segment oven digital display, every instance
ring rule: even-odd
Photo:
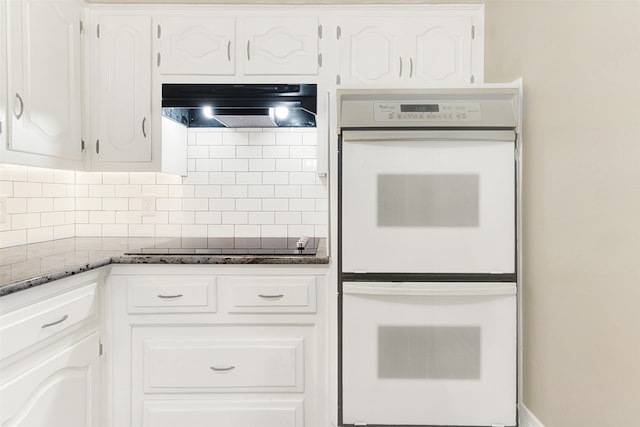
[[[400,104],[400,112],[439,112],[440,109],[438,104]]]
[[[444,122],[469,122],[482,120],[480,103],[476,102],[440,102],[436,103],[404,102],[398,102],[388,101],[386,102],[373,102],[373,119],[377,122],[409,122],[413,123]]]

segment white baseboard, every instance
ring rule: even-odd
[[[525,406],[521,403],[519,414],[519,427],[545,427],[530,410]]]

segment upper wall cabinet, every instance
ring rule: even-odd
[[[100,15],[95,26],[96,57],[93,62],[94,68],[91,74],[94,78],[93,85],[93,107],[91,111],[92,129],[92,165],[96,169],[109,169],[108,163],[130,163],[135,171],[135,164],[152,162],[151,129],[151,18],[147,16],[134,16]]]
[[[243,20],[243,42],[246,48],[246,60],[244,64],[244,75],[313,75],[318,73],[318,19],[314,16],[298,16],[291,18],[283,19],[282,17],[265,19],[264,17],[248,17]]]
[[[356,17],[348,16],[341,19],[336,31],[340,51],[338,83],[351,85],[392,84],[401,86],[414,84],[445,85],[465,84],[482,81],[482,42],[480,38],[480,25],[482,21],[482,9],[473,6],[447,10],[442,8],[431,9],[426,7],[410,16],[406,15],[366,16],[362,15]]]
[[[156,31],[158,44],[157,65],[161,75],[214,75],[223,76],[246,75],[314,75],[318,73],[318,18],[312,15],[289,17],[285,20],[281,17],[259,16],[220,16],[216,14],[206,14],[197,16],[157,16]]]
[[[161,75],[235,75],[235,54],[232,50],[235,46],[235,19],[231,17],[199,16],[161,16],[157,19],[156,28],[156,36],[158,40],[159,50],[157,57],[157,64]]]
[[[21,0],[6,2],[7,64],[7,84],[6,101],[9,126],[2,131],[7,133],[7,144],[3,146],[3,161],[61,168],[81,168],[83,158],[81,134],[82,128],[81,101],[82,78],[81,69],[81,18],[84,1],[51,1]]]

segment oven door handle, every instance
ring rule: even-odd
[[[488,296],[516,295],[517,288],[515,283],[495,283],[491,282],[481,283],[476,282],[470,283],[446,282],[345,282],[343,285],[343,293],[347,294],[381,296],[422,296],[433,297]]]
[[[379,143],[405,141],[457,141],[480,142],[514,142],[516,137],[515,131],[511,130],[418,130],[416,131],[399,129],[394,131],[383,130],[367,131],[343,131],[343,142],[370,142]]]

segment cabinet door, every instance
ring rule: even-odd
[[[88,427],[98,425],[98,358],[99,334],[95,333],[58,353],[54,352],[47,355],[47,349],[40,351],[44,358],[40,358],[30,369],[6,381],[7,370],[3,372],[3,382],[0,386],[0,425],[4,427],[42,427]]]
[[[403,63],[403,46],[405,29],[396,23],[396,19],[362,17],[364,18],[351,18],[337,28],[340,46],[340,71],[341,83],[370,84],[381,84],[398,81],[402,75],[405,67],[409,65]]]
[[[412,27],[418,29],[411,34],[407,44],[410,48],[408,53],[410,65],[409,78],[422,82],[435,84],[444,83],[451,83],[455,84],[471,82],[472,68],[472,41],[473,23],[470,16],[442,16],[425,19],[414,20]]]
[[[235,71],[235,61],[233,49],[233,42],[235,34],[235,19],[230,17],[217,18],[213,17],[181,16],[164,16],[159,18],[156,27],[160,53],[159,64],[160,74],[167,75],[175,74],[208,75],[233,75]]]
[[[81,147],[81,93],[80,20],[83,1],[50,1],[23,0],[7,2],[8,44],[8,86],[11,127],[10,150],[67,159],[79,160],[82,156]]]
[[[94,64],[98,67],[93,74],[97,79],[94,87],[97,94],[97,105],[94,111],[94,147],[98,162],[150,162],[152,150],[151,139],[151,18],[147,16],[132,16],[104,15],[99,17],[99,23],[96,29],[98,57]]]
[[[246,52],[246,58],[244,74],[249,75],[313,75],[318,73],[318,21],[316,16],[297,16],[285,18],[267,19],[263,17],[248,17],[244,19],[244,36]]]

